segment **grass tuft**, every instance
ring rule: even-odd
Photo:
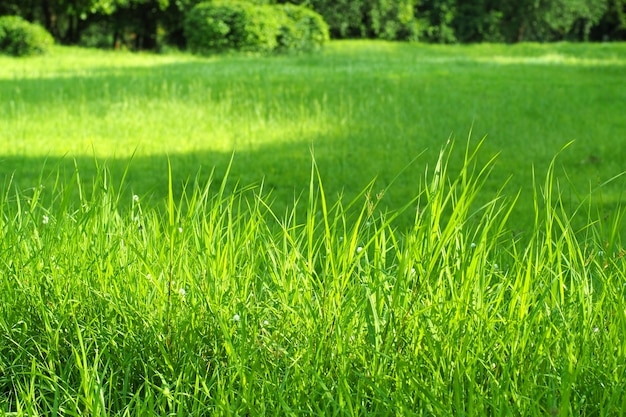
[[[170,166],[166,204],[147,204],[144,194],[122,199],[126,183],[114,184],[105,165],[87,188],[77,169],[68,179],[59,171],[52,188],[19,189],[9,178],[0,196],[0,306],[0,411],[6,415],[362,415],[572,415],[620,415],[626,402],[626,368],[624,276],[626,253],[619,238],[625,211],[621,207],[611,219],[591,217],[592,210],[570,210],[564,204],[553,163],[540,187],[535,179],[534,229],[515,234],[509,226],[517,197],[509,198],[503,189],[486,204],[479,197],[497,160],[479,163],[482,142],[463,150],[463,167],[453,175],[449,167],[455,151],[452,142],[445,146],[432,168],[426,171],[413,198],[400,211],[386,211],[371,184],[349,202],[328,200],[319,167],[313,162],[305,202],[278,214],[263,186],[243,187],[211,175],[205,182],[202,175],[186,184],[180,197],[175,196]],[[407,211],[413,211],[410,230],[396,227],[395,221]],[[573,216],[586,215],[582,229]]]

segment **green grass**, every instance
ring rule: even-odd
[[[149,55],[57,48],[48,57],[0,60],[0,416],[251,415],[622,415],[626,409],[626,306],[624,230],[624,133],[626,126],[625,44],[432,46],[369,42],[337,42],[313,56],[196,58],[185,54]]]
[[[352,199],[376,176],[378,190],[385,189],[405,166],[421,155],[388,189],[382,204],[396,209],[415,195],[423,169],[435,159],[442,145],[451,137],[462,143],[470,135],[475,142],[486,135],[482,162],[500,154],[484,193],[486,202],[510,176],[511,191],[524,190],[514,216],[520,230],[531,229],[532,171],[543,176],[553,156],[571,141],[575,141],[559,159],[555,172],[574,211],[584,195],[625,170],[626,160],[623,153],[626,119],[625,44],[590,44],[436,46],[355,41],[331,43],[323,53],[310,56],[197,58],[187,55],[150,55],[58,48],[50,56],[18,60],[0,56],[0,149],[1,173],[6,176],[15,173],[14,182],[25,188],[35,185],[45,161],[53,172],[59,163],[72,171],[75,159],[85,179],[94,175],[94,159],[108,163],[114,177],[119,178],[133,159],[128,172],[129,193],[153,194],[157,201],[165,196],[167,157],[172,162],[176,189],[202,167],[205,180],[213,168],[220,177],[236,151],[230,179],[246,185],[264,182],[279,207],[286,210],[307,187],[312,151],[322,174],[330,199],[341,193]],[[623,198],[626,179],[622,178],[605,187],[595,196],[605,214],[610,214]],[[452,168],[457,170],[462,158],[454,154]]]
[[[554,184],[552,169],[538,187],[534,199],[536,222],[532,233],[516,239],[508,227],[513,203],[497,197],[477,212],[471,209],[490,170],[476,161],[479,150],[469,147],[458,176],[449,173],[451,151],[445,148],[412,202],[421,208],[408,233],[391,226],[397,213],[380,214],[376,197],[368,187],[353,203],[330,205],[318,172],[313,166],[302,212],[296,206],[284,216],[271,211],[261,188],[228,189],[224,184],[212,193],[212,183],[190,183],[179,200],[174,197],[171,175],[164,209],[144,207],[144,196],[123,198],[105,170],[99,172],[89,194],[83,191],[80,178],[45,189],[20,190],[8,185],[0,198],[0,295],[0,413],[19,416],[48,415],[442,415],[620,415],[626,407],[626,309],[624,282],[626,254],[618,239],[620,223],[589,220],[584,232],[575,233]],[[71,197],[77,193],[83,197],[74,205]]]

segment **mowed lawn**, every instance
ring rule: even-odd
[[[474,143],[487,136],[478,159],[483,162],[498,154],[494,169],[480,197],[488,202],[508,180],[505,194],[512,197],[523,190],[514,215],[521,230],[531,222],[533,174],[541,183],[549,162],[569,143],[573,142],[557,159],[555,172],[566,201],[574,212],[591,190],[604,215],[609,215],[624,196],[626,180],[623,176],[596,191],[597,187],[626,170],[626,44],[549,44],[444,46],[361,41],[333,42],[316,55],[256,57],[240,56],[203,58],[182,54],[138,54],[58,47],[46,57],[19,59],[0,57],[0,175],[22,188],[32,187],[61,165],[71,175],[75,163],[86,180],[104,160],[117,182],[128,168],[125,193],[152,197],[158,202],[166,193],[168,157],[172,164],[175,188],[194,176],[208,177],[213,169],[219,179],[235,153],[229,180],[245,185],[263,183],[280,211],[308,188],[313,154],[329,196],[354,197],[375,177],[375,192],[386,190],[381,205],[393,210],[413,199],[444,143],[453,138],[457,152],[453,152],[451,171],[461,162],[468,137]]]

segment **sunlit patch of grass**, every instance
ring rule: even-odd
[[[613,66],[621,67],[626,66],[626,60],[622,57],[596,58],[590,58],[571,56],[555,53],[550,53],[536,57],[504,56],[500,55],[499,56],[474,58],[480,62],[489,62],[499,64],[525,64],[548,65],[561,65],[586,67]]]
[[[32,79],[63,78],[98,75],[106,75],[117,70],[123,71],[133,68],[146,68],[183,62],[198,62],[199,59],[191,55],[179,53],[160,54],[148,53],[134,53],[126,51],[115,51],[62,46],[55,46],[49,55],[27,57],[18,61],[6,56],[0,57],[0,77],[4,79]],[[210,60],[204,57],[205,61]]]

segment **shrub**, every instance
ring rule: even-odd
[[[0,53],[3,53],[15,56],[24,56],[42,54],[48,51],[49,47],[54,43],[53,37],[42,27],[36,24],[32,24],[18,16],[2,16],[0,19]]]
[[[267,52],[276,51],[284,52],[291,51],[309,51],[319,48],[329,39],[328,26],[319,14],[307,8],[290,4],[276,5],[255,4],[245,1],[214,0],[197,4],[188,14],[185,20],[184,29],[188,47],[192,52],[206,54],[234,51]]]
[[[198,3],[188,14],[185,20],[184,30],[188,46],[192,52],[206,54],[234,50],[260,52],[270,52],[276,47],[280,21],[269,6],[257,6],[247,2],[237,1],[216,0],[211,2]]]
[[[278,35],[278,49],[284,51],[311,51],[320,47],[329,40],[329,30],[328,26],[321,15],[305,7],[290,4],[277,5],[272,7],[283,15],[283,24]]]

